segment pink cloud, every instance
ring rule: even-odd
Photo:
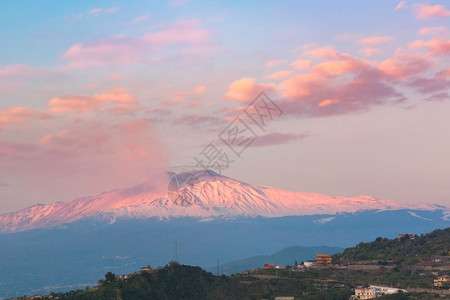
[[[101,8],[94,8],[90,10],[90,14],[97,14],[103,11],[103,9]]]
[[[280,79],[289,77],[292,73],[292,71],[288,70],[282,70],[275,72],[267,76],[268,78],[275,79]]]
[[[225,96],[225,100],[238,101],[247,101],[255,97],[262,91],[267,91],[275,88],[275,84],[259,84],[255,83],[254,79],[247,77],[233,82],[229,87],[228,91]]]
[[[165,46],[183,46],[184,53],[190,53],[188,49],[198,49],[205,47],[210,49],[212,47],[208,43],[213,31],[201,28],[199,20],[187,20],[161,26],[161,30],[153,33],[148,33],[139,37],[115,37],[101,40],[89,45],[78,43],[70,47],[61,57],[69,62],[68,68],[84,68],[108,64],[127,64],[134,63],[156,52]]]
[[[396,5],[395,10],[399,10],[405,6],[406,2],[407,1],[401,1]]]
[[[433,65],[433,62],[422,56],[417,54],[397,53],[395,56],[384,61],[379,65],[379,70],[390,78],[398,80],[403,80],[410,77],[418,74],[430,69]]]
[[[168,101],[165,102],[168,104],[176,104],[181,102],[188,98],[191,98],[190,100],[191,100],[188,104],[188,105],[193,106],[197,106],[198,104],[198,99],[195,99],[196,96],[199,96],[205,93],[207,89],[205,85],[200,85],[198,86],[192,90],[188,91],[181,91],[173,92],[172,95],[172,99]],[[194,99],[192,99],[193,96]]]
[[[311,62],[308,60],[304,60],[300,59],[291,63],[291,66],[298,70],[306,70],[310,68],[311,66]]]
[[[340,102],[339,99],[326,99],[318,103],[318,106],[321,107],[330,106],[328,105],[336,104]]]
[[[53,117],[48,113],[39,111],[24,107],[11,107],[1,110],[0,111],[0,129],[5,126],[9,125],[20,124],[32,119],[43,120],[47,120]]]
[[[339,59],[343,57],[343,55],[337,52],[333,47],[329,46],[323,46],[325,47],[313,48],[305,51],[304,54],[311,57],[322,60],[334,60]]]
[[[28,142],[8,142],[0,141],[0,161],[3,160],[11,161],[12,159],[16,159],[16,158],[21,160],[28,157],[30,153],[33,153],[38,148],[36,144]]]
[[[420,40],[412,42],[410,45],[411,48],[427,48],[430,53],[431,54],[441,56],[445,56],[450,55],[450,40],[448,40],[442,37],[438,37],[428,41],[424,41]]]
[[[313,67],[311,73],[295,75],[278,85],[278,89],[286,100],[282,105],[287,113],[309,117],[326,116],[364,111],[373,106],[404,101],[405,97],[392,86],[397,80],[407,78],[407,71],[417,74],[426,70],[430,67],[430,63],[423,57],[413,57],[405,55],[400,55],[379,65],[375,63],[366,61],[348,54],[339,53],[330,47],[321,47],[308,50],[306,54],[324,60]]]
[[[438,27],[427,27],[421,28],[418,32],[419,35],[435,35],[447,32],[447,28],[444,26],[440,26]]]
[[[283,96],[290,100],[305,97],[320,91],[329,81],[331,80],[321,75],[316,73],[314,74],[300,74],[292,77],[281,83],[279,87],[283,92]]]
[[[272,59],[274,60],[270,60],[266,63],[267,67],[271,68],[285,63],[285,61],[283,60]]]
[[[333,61],[329,61],[318,64],[314,66],[313,71],[316,72],[333,76],[338,75],[345,73],[351,73],[358,72],[370,64],[366,62],[358,59],[349,59],[347,60]]]
[[[45,76],[46,79],[50,77],[47,75],[52,75],[50,71],[27,65],[23,64],[9,64],[11,65],[0,66],[0,79],[2,82],[11,81],[19,81],[31,78],[41,78]]]
[[[297,89],[304,90],[302,83],[294,82],[288,82],[283,86],[286,90],[284,94],[288,99],[288,103],[284,103],[284,108],[287,113],[306,117],[323,116],[327,116],[365,111],[373,106],[380,105],[391,102],[395,102],[404,100],[403,96],[387,83],[385,82],[377,71],[369,70],[363,70],[348,82],[339,83],[334,80],[326,82],[317,82],[314,88],[307,93],[299,93]]]
[[[376,36],[372,37],[369,37],[363,38],[359,40],[359,43],[365,45],[377,45],[381,43],[384,43],[392,39],[392,37],[390,36]]]
[[[367,57],[369,57],[375,54],[380,52],[381,51],[379,48],[367,47],[366,47],[361,50],[361,52]]]
[[[66,128],[54,134],[49,134],[42,138],[35,141],[25,142],[16,141],[0,142],[0,164],[11,171],[4,175],[4,179],[30,189],[37,190],[48,197],[44,201],[54,201],[71,199],[76,196],[98,193],[108,190],[133,185],[137,183],[154,179],[164,173],[168,168],[169,152],[158,137],[157,133],[149,120],[139,119],[132,121],[125,121],[117,120],[113,122],[87,121],[66,124]],[[53,188],[56,186],[64,186],[64,189]],[[47,191],[41,187],[49,187]]]
[[[70,95],[53,98],[47,105],[52,110],[50,111],[58,113],[67,112],[77,112],[81,113],[85,112],[89,112],[103,108],[110,105],[118,111],[136,108],[137,104],[134,100],[135,96],[127,93],[125,89],[114,89],[102,94],[97,94],[93,96],[75,95]]]
[[[77,69],[82,68],[86,68],[100,65],[113,62],[117,64],[123,64],[130,63],[135,61],[139,51],[139,47],[137,48],[134,40],[123,38],[109,38],[111,39],[102,40],[93,45],[86,45],[79,43],[72,46],[63,54],[62,59],[70,61],[68,67]]]
[[[407,84],[421,93],[426,94],[436,93],[440,92],[444,92],[450,90],[450,68],[436,73],[433,77],[429,78],[425,77],[414,78]]]
[[[444,6],[440,5],[435,5],[418,4],[414,5],[414,7],[415,12],[418,19],[427,19],[440,18],[444,18],[450,16],[450,11],[445,8]]]

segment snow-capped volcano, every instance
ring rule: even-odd
[[[52,227],[90,217],[127,218],[143,218],[156,217],[160,218],[181,217],[196,217],[201,218],[251,216],[276,217],[299,215],[330,214],[368,210],[388,210],[405,209],[436,210],[436,206],[427,204],[419,205],[410,205],[406,203],[379,199],[367,196],[349,197],[336,197],[313,193],[293,192],[265,186],[252,185],[223,176],[209,170],[186,172],[178,174],[171,173],[167,189],[156,188],[152,183],[148,182],[129,188],[107,192],[97,195],[45,205],[38,204],[19,211],[0,215],[0,232],[8,232],[28,230],[43,227]]]

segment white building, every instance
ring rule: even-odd
[[[304,262],[304,266],[308,268],[309,267],[311,267],[315,265],[315,262]]]
[[[388,287],[371,285],[370,288],[374,289],[376,295],[389,294],[395,294],[399,292],[407,292],[406,290],[397,288]]]

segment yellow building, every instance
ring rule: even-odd
[[[354,299],[372,299],[376,297],[374,290],[371,288],[356,288],[355,290],[355,294],[353,298]]]
[[[434,280],[434,286],[438,287],[442,287],[445,284],[450,282],[450,277],[446,275],[442,276],[440,276],[435,279]]]
[[[327,265],[331,265],[332,263],[332,257],[330,255],[324,254],[317,254],[316,257],[316,264],[319,265],[325,266]]]

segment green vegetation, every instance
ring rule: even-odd
[[[450,249],[450,228],[439,229],[425,235],[417,236],[413,239],[407,237],[391,240],[386,238],[378,237],[375,241],[366,243],[361,243],[352,248],[348,248],[341,254],[337,254],[333,257],[335,263],[345,263],[351,261],[374,260],[379,260],[381,264],[389,261],[393,261],[397,263],[411,263],[429,259],[438,256],[448,256]]]

